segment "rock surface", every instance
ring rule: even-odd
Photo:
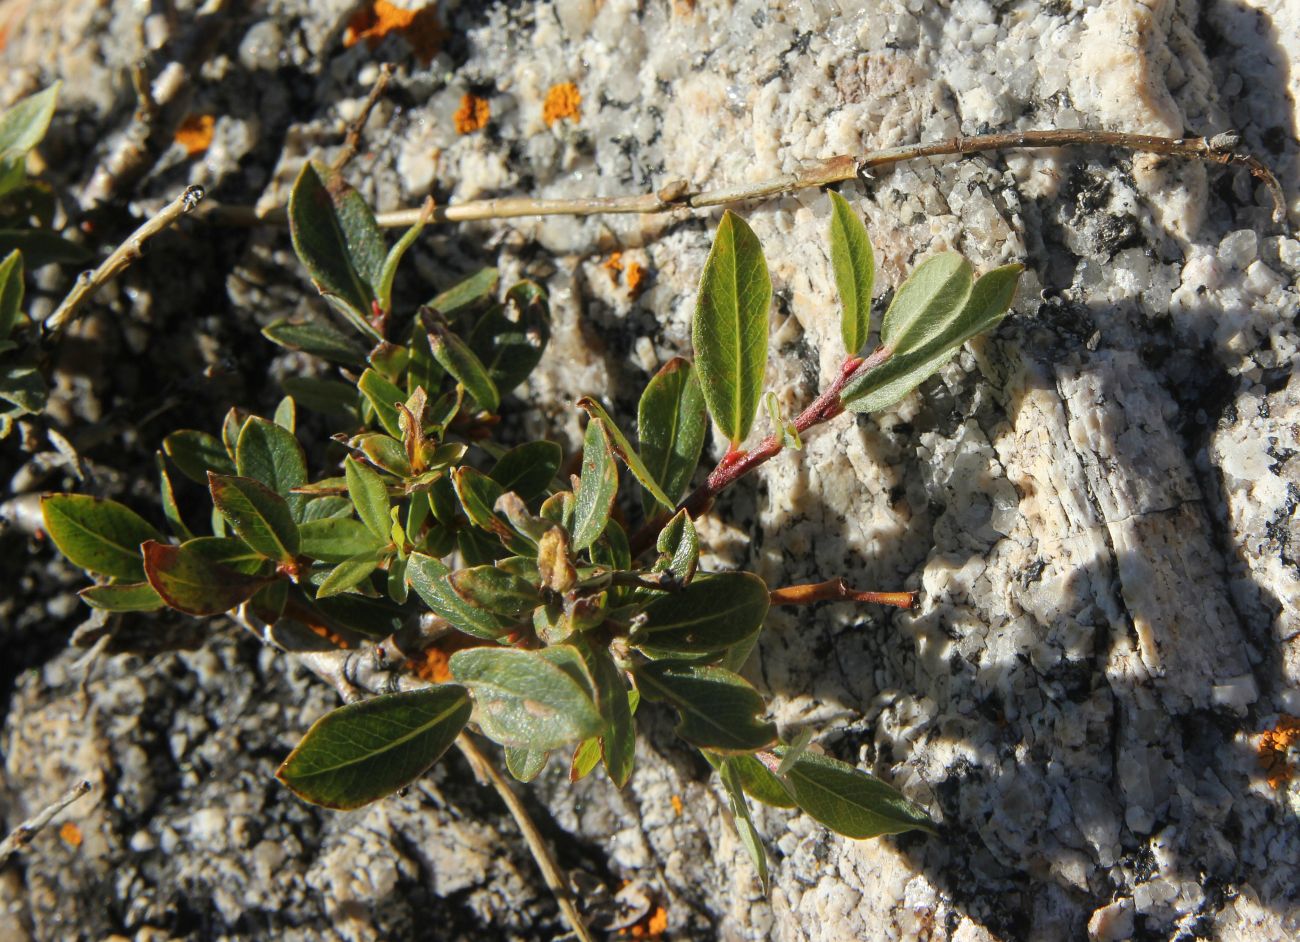
[[[841,575],[856,586],[921,589],[924,604],[909,614],[837,607],[775,612],[749,672],[771,695],[783,734],[811,727],[819,748],[881,774],[931,811],[943,834],[851,843],[784,811],[757,815],[774,865],[771,897],[761,894],[708,771],[650,711],[635,778],[621,795],[596,776],[572,788],[555,762],[527,795],[565,866],[616,893],[625,880],[665,909],[672,937],[735,939],[1283,939],[1300,932],[1300,783],[1265,779],[1259,736],[1300,709],[1299,243],[1270,224],[1268,195],[1244,172],[1087,149],[914,162],[840,190],[866,218],[886,287],[929,253],[956,247],[982,270],[1018,258],[1029,267],[1012,317],[895,409],[839,420],[729,494],[705,530],[715,566],[749,566],[775,585]],[[197,181],[223,202],[277,206],[306,156],[334,152],[383,60],[398,63],[394,88],[371,121],[353,177],[379,209],[520,193],[543,197],[640,193],[679,179],[708,187],[764,179],[839,154],[1005,128],[1082,127],[1189,136],[1232,129],[1281,176],[1293,225],[1300,223],[1300,7],[1285,0],[1014,3],[820,0],[796,4],[567,0],[530,4],[443,3],[440,48],[417,36],[345,45],[352,0],[147,4],[7,0],[2,100],[63,78],[62,108],[43,155],[67,192],[88,200],[114,188],[95,173],[132,133],[131,63],[189,62],[178,112],[215,115],[213,145],[198,157],[167,141],[153,150],[131,198],[158,201]],[[79,847],[48,831],[0,878],[0,938],[550,938],[564,931],[555,907],[498,801],[451,759],[406,794],[346,816],[305,807],[270,779],[276,763],[334,695],[226,625],[127,618],[96,657],[63,645],[78,620],[77,575],[13,531],[1,534],[13,596],[4,599],[4,822],[10,826],[86,775],[101,787],[67,813],[82,829]],[[319,306],[280,230],[231,231],[190,223],[109,291],[63,349],[55,417],[76,432],[103,492],[148,505],[153,448],[175,421],[214,428],[230,403],[264,409],[279,397],[273,378],[304,366],[253,339],[270,319]],[[413,302],[483,259],[544,279],[555,303],[555,342],[524,396],[524,423],[573,443],[578,395],[600,393],[627,419],[650,371],[689,346],[688,321],[716,215],[523,219],[443,228],[417,251]],[[838,368],[838,317],[826,247],[827,197],[815,190],[740,207],[763,242],[776,287],[770,384],[792,409]],[[580,113],[546,124],[546,89],[567,81],[582,93]],[[486,130],[458,134],[452,115],[471,90],[491,107]],[[638,295],[604,265],[615,250],[650,274]],[[64,487],[58,467],[22,490]],[[119,195],[106,225],[131,228]]]

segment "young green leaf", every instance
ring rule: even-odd
[[[138,583],[120,583],[92,586],[81,590],[78,594],[91,607],[111,612],[154,611],[164,607],[164,601],[146,581]]]
[[[663,660],[642,663],[634,669],[639,690],[649,698],[668,702],[678,710],[681,719],[675,730],[681,738],[699,747],[722,753],[750,753],[771,745],[776,739],[776,726],[758,717],[766,710],[762,696],[740,676],[721,668],[688,662]]]
[[[349,494],[361,520],[376,538],[386,544],[389,540],[390,522],[389,516],[390,502],[387,487],[380,475],[349,456],[345,461],[345,476]]]
[[[18,322],[24,297],[23,262],[21,253],[16,250],[9,253],[0,266],[0,341],[4,341]]]
[[[892,357],[881,365],[849,381],[840,398],[848,410],[856,412],[872,412],[889,406],[909,393],[941,368],[966,341],[995,326],[1006,314],[1012,301],[1023,265],[1011,264],[989,272],[979,279],[962,311],[946,325],[943,331],[926,345],[903,355]]]
[[[466,308],[490,299],[495,296],[499,278],[497,268],[485,267],[435,297],[425,305],[447,317],[451,317]]]
[[[500,394],[487,369],[470,347],[452,332],[436,322],[430,325],[429,342],[434,358],[471,395],[482,410],[494,414],[500,407]]]
[[[664,364],[647,385],[638,404],[638,433],[641,459],[672,505],[684,494],[699,463],[707,428],[707,412],[699,381],[689,361],[679,357]],[[651,498],[646,498],[646,512],[651,510]]]
[[[317,721],[277,771],[277,777],[300,797],[311,803],[339,810],[352,810],[388,795],[411,783],[434,765],[467,724],[472,708],[467,692],[459,686],[444,684],[413,691],[384,695],[338,708]]]
[[[688,585],[694,577],[698,565],[699,543],[697,532],[687,512],[683,509],[673,517],[659,533],[655,546],[660,555],[654,566],[655,570],[671,572],[681,586]]]
[[[293,433],[272,422],[253,415],[244,423],[237,440],[235,460],[238,475],[259,481],[284,498],[295,520],[299,517],[306,502],[306,496],[292,493],[292,489],[307,483],[307,472],[304,452]]]
[[[348,336],[324,321],[313,321],[298,323],[280,319],[263,328],[262,333],[265,337],[278,345],[287,349],[304,352],[341,365],[361,368],[366,362],[366,352]]]
[[[358,269],[351,242],[355,240],[357,253],[368,265],[370,252],[364,248],[367,239],[357,239],[359,231],[345,232],[343,221],[334,199],[312,163],[307,161],[290,194],[288,214],[293,245],[319,291],[364,334],[376,340],[382,339],[369,320],[375,298],[372,287]],[[349,223],[357,223],[357,217],[349,214]]]
[[[526,747],[504,747],[504,753],[508,772],[517,780],[525,783],[533,781],[544,768],[550,753],[544,750]]]
[[[291,396],[286,395],[277,405],[273,418],[274,424],[293,434],[296,429],[297,413],[296,404]]]
[[[381,425],[388,434],[397,439],[401,438],[401,430],[398,410],[395,403],[405,402],[406,396],[400,389],[374,369],[366,369],[358,380],[358,387],[372,406]]]
[[[575,750],[570,765],[569,778],[570,782],[576,782],[586,777],[601,762],[602,754],[602,745],[600,737],[593,737],[583,741]]]
[[[375,285],[376,293],[380,309],[386,312],[391,310],[392,290],[397,270],[403,257],[419,236],[427,224],[427,213],[431,211],[432,203],[431,198],[426,204],[426,209],[416,223],[411,226],[388,252]]]
[[[874,276],[874,256],[865,226],[846,200],[836,192],[830,191],[831,212],[830,229],[830,247],[833,270],[841,304],[841,332],[846,354],[852,356],[859,352],[868,339]]]
[[[643,619],[630,635],[630,641],[657,656],[670,654],[687,655],[720,651],[755,634],[761,627],[769,606],[769,592],[762,580],[751,573],[730,572],[696,578],[686,588],[660,596],[646,606]]]
[[[591,546],[604,530],[609,519],[618,487],[618,472],[607,428],[602,419],[590,419],[584,437],[584,447],[580,478],[575,500],[574,517],[572,532],[572,548],[579,552]]]
[[[47,88],[23,98],[0,115],[0,154],[7,156],[22,156],[36,147],[44,137],[54,114],[61,83],[57,82]]]
[[[663,491],[636,451],[601,404],[590,397],[579,398],[577,405],[585,411],[592,420],[600,420],[609,434],[612,448],[616,456],[621,459],[648,494],[665,509],[671,511],[676,504]]]
[[[209,487],[214,504],[239,537],[253,549],[270,559],[286,564],[293,564],[300,547],[298,530],[286,500],[257,480],[248,477],[216,475],[209,473]]]
[[[551,750],[595,735],[602,729],[601,717],[586,686],[571,675],[565,662],[558,664],[553,660],[564,645],[540,651],[482,647],[458,651],[450,658],[450,669],[456,680],[471,689],[477,708],[475,717],[486,736],[506,746]]]
[[[735,763],[738,757],[729,757],[724,759],[719,769],[719,775],[727,795],[737,833],[746,849],[755,867],[763,892],[768,893],[770,879],[766,852],[759,834],[752,820],[745,797],[740,772]]]
[[[387,545],[387,541],[378,536],[364,523],[350,517],[330,517],[310,520],[299,525],[300,543],[299,552],[303,555],[325,563],[339,563],[356,556],[369,552],[373,553]]]
[[[881,331],[881,343],[897,357],[924,346],[945,330],[951,318],[962,311],[972,291],[973,275],[970,263],[957,253],[945,252],[928,259],[918,266],[897,290],[884,316]]]
[[[437,559],[420,553],[414,553],[409,557],[406,576],[408,582],[434,613],[464,633],[491,640],[506,634],[513,624],[510,620],[469,604],[451,588],[449,581],[450,570]]]
[[[208,472],[231,475],[238,473],[235,464],[228,454],[224,445],[219,439],[205,432],[193,430],[179,430],[166,436],[163,441],[163,450],[185,477],[206,487]]]
[[[145,575],[149,583],[168,606],[184,613],[199,616],[222,614],[248,600],[268,580],[242,574],[205,558],[187,545],[177,546],[148,541],[142,545]]]
[[[515,492],[522,499],[529,500],[544,493],[553,480],[563,459],[563,451],[558,443],[546,440],[539,440],[520,445],[506,452],[496,463],[489,475],[507,492]]]
[[[165,458],[162,452],[158,450],[155,454],[155,464],[159,473],[159,491],[165,519],[174,534],[182,540],[192,539],[194,535],[182,519],[176,500],[171,480],[167,470]]]
[[[162,538],[157,530],[132,510],[115,501],[77,494],[53,494],[42,498],[41,505],[45,530],[65,558],[80,568],[126,582],[138,582],[144,579],[141,556],[141,543]]]
[[[316,598],[327,598],[353,589],[372,574],[387,553],[383,551],[370,551],[350,558],[337,565],[317,588]]]
[[[744,221],[729,211],[724,214],[702,274],[692,330],[692,342],[701,385],[710,414],[734,449],[748,436],[762,391],[768,352],[767,342],[771,281],[758,239]]]
[[[875,777],[835,759],[806,751],[797,759],[785,778],[799,807],[823,825],[847,837],[861,839],[919,829],[933,831],[934,827],[924,810]],[[778,747],[775,752],[779,757],[784,753],[784,747]]]
[[[399,478],[406,479],[414,475],[406,449],[403,443],[392,437],[379,432],[370,432],[356,436],[349,443],[350,447],[360,449],[371,464]]]

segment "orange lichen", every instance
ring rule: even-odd
[[[1288,715],[1282,715],[1272,730],[1267,730],[1261,734],[1258,748],[1259,764],[1264,768],[1269,786],[1275,790],[1279,789],[1291,780],[1296,771],[1296,751],[1300,744],[1300,718]]]
[[[447,36],[437,16],[436,3],[416,9],[405,9],[385,0],[370,0],[355,13],[349,22],[343,38],[345,47],[349,48],[364,39],[372,50],[391,34],[400,34],[424,64],[428,64],[440,49]]]
[[[79,847],[83,841],[83,836],[81,830],[78,825],[70,821],[65,823],[60,827],[59,834],[61,839],[69,846],[75,848]]]
[[[210,146],[214,136],[215,116],[208,114],[189,115],[182,121],[174,135],[174,139],[186,152],[189,157],[204,153]]]
[[[625,274],[625,280],[630,297],[634,298],[637,297],[643,288],[647,275],[646,269],[637,262],[631,262],[627,267]]]
[[[456,132],[461,135],[480,130],[487,125],[490,115],[490,109],[488,101],[471,93],[467,93],[462,97],[459,109],[455,113],[453,119]]]
[[[635,939],[651,939],[663,937],[668,927],[668,915],[663,906],[656,906],[639,921],[626,929],[620,930],[619,934]]]
[[[612,274],[610,276],[617,280],[618,274],[623,271],[622,255],[621,251],[614,251],[611,255],[601,266]]]
[[[680,795],[674,794],[670,796],[670,800],[675,813],[678,817],[683,813],[683,802]]]
[[[443,683],[452,680],[449,665],[450,656],[460,650],[485,645],[491,643],[456,632],[452,632],[442,637],[407,662],[407,667],[422,679],[435,683]]]
[[[543,119],[549,127],[556,122],[566,118],[576,122],[580,119],[581,94],[575,83],[567,82],[554,85],[547,92],[543,106]]]

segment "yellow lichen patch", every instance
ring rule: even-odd
[[[453,117],[456,133],[463,135],[477,131],[485,127],[490,117],[490,109],[488,101],[471,93],[467,93],[462,97],[460,105]]]
[[[622,251],[615,251],[611,255],[602,265],[603,268],[611,273],[611,277],[617,281],[619,273],[623,272]]]
[[[567,82],[554,85],[547,92],[543,106],[543,118],[547,125],[551,127],[557,120],[568,119],[576,122],[580,119],[581,93],[573,82]]]
[[[679,816],[683,813],[683,802],[680,795],[674,794],[670,796],[670,800],[676,815]]]
[[[60,827],[59,834],[64,843],[73,848],[79,847],[83,841],[83,836],[81,830],[78,825],[70,821],[65,823]]]
[[[191,157],[205,152],[210,146],[213,138],[215,123],[215,116],[209,114],[189,115],[181,123],[174,135],[174,139],[186,152]]]
[[[405,9],[385,0],[370,0],[355,13],[349,22],[343,38],[345,47],[349,48],[364,39],[372,50],[391,34],[400,35],[426,66],[440,49],[447,36],[437,16],[436,3],[413,9]]]
[[[1267,730],[1261,734],[1258,749],[1259,761],[1265,772],[1269,786],[1275,790],[1279,789],[1292,779],[1296,770],[1296,751],[1300,743],[1300,718],[1283,714],[1272,730]]]
[[[635,298],[639,295],[644,286],[647,275],[646,269],[640,264],[636,262],[630,262],[625,272],[625,281],[630,297]]]
[[[621,930],[619,934],[635,939],[652,939],[662,937],[667,930],[668,924],[668,916],[665,908],[661,906],[656,906],[642,919],[627,929]]]

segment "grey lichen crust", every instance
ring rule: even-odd
[[[1270,225],[1268,196],[1243,172],[1090,150],[918,162],[840,190],[866,218],[886,286],[928,254],[956,247],[984,270],[1017,258],[1029,267],[1012,317],[898,406],[864,418],[842,417],[729,492],[700,531],[715,567],[747,566],[775,585],[841,575],[858,587],[920,589],[922,605],[906,615],[846,606],[776,610],[748,672],[773,695],[782,732],[813,728],[818,748],[877,772],[931,810],[943,834],[852,843],[781,810],[756,815],[773,860],[773,893],[763,898],[706,766],[671,743],[666,718],[646,710],[647,745],[623,794],[596,776],[574,787],[556,760],[529,794],[563,862],[615,890],[628,880],[665,906],[673,937],[764,939],[1207,937],[1272,941],[1300,927],[1300,789],[1266,782],[1256,754],[1260,733],[1300,710],[1300,381],[1297,377],[1300,243]],[[462,5],[445,13],[450,39],[427,66],[399,38],[342,47],[350,3],[279,0],[231,14],[213,57],[190,78],[193,111],[217,114],[213,147],[197,160],[164,151],[142,192],[161,201],[196,181],[220,201],[280,204],[303,158],[335,149],[381,58],[400,62],[394,93],[372,120],[353,177],[379,209],[518,193],[546,197],[647,192],[679,178],[698,186],[760,180],[836,154],[989,130],[1075,126],[1192,137],[1231,128],[1278,173],[1300,223],[1300,7],[1286,0],[1016,4],[600,2]],[[79,925],[91,936],[222,938],[536,938],[562,932],[554,907],[503,812],[455,760],[403,795],[348,816],[309,809],[269,779],[276,763],[334,695],[228,629],[185,630],[187,652],[157,650],[160,620],[145,657],[112,646],[88,668],[77,650],[56,651],[14,680],[3,736],[6,822],[16,822],[86,774],[101,784],[75,849],[50,834],[0,880],[0,937],[54,940]],[[603,395],[627,426],[648,372],[689,346],[688,319],[715,218],[694,216],[521,220],[441,229],[415,264],[442,287],[453,265],[485,260],[544,279],[555,303],[554,341],[523,399],[523,423],[576,443],[578,396]],[[145,50],[182,42],[197,2],[178,2],[175,22],[144,16],[148,5],[32,0],[3,50],[5,100],[60,76],[67,83],[48,158],[74,191],[83,188],[135,107],[125,70]],[[279,232],[212,232],[219,302],[140,278],[120,297],[104,296],[77,336],[147,355],[149,332],[202,334],[172,349],[193,373],[244,354],[226,346],[272,318],[320,308]],[[740,208],[763,243],[777,290],[769,381],[788,409],[807,403],[838,365],[838,313],[826,245],[827,197],[812,191]],[[14,637],[76,622],[66,570],[46,571],[47,548],[32,548],[27,587],[8,603]],[[56,413],[80,423],[122,393],[120,370],[66,362]],[[546,89],[570,80],[582,91],[581,116],[547,125],[541,118]],[[451,115],[470,89],[488,98],[492,133],[456,134]],[[651,273],[637,295],[605,264],[616,249]],[[274,402],[269,385],[231,394]],[[275,376],[301,367],[287,357],[269,364]]]

